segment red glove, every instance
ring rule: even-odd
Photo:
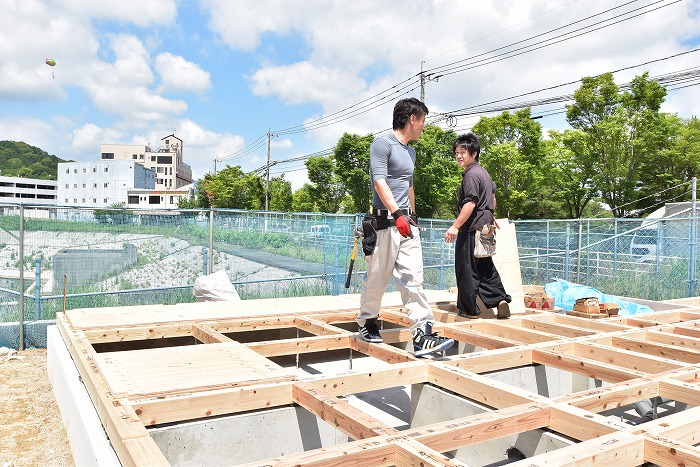
[[[396,226],[400,234],[404,237],[408,237],[413,238],[413,235],[411,229],[412,220],[408,216],[405,210],[399,209],[392,213],[392,216],[395,220]]]

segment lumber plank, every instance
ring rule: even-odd
[[[292,404],[292,381],[287,382],[259,384],[236,388],[222,389],[171,396],[160,396],[143,399],[132,399],[131,404],[134,411],[145,426],[223,415],[239,413],[251,410],[263,409]]]
[[[232,339],[219,332],[210,326],[203,324],[195,324],[191,326],[191,330],[192,336],[201,342],[207,344],[213,343],[232,342]]]
[[[592,378],[614,383],[646,376],[648,375],[645,373],[614,365],[602,363],[598,361],[576,356],[549,351],[541,350],[533,350],[532,358],[534,363],[538,363],[551,366],[574,373],[581,374]]]
[[[498,337],[496,337],[490,334],[476,330],[462,328],[457,326],[444,329],[443,333],[445,337],[455,339],[455,340],[487,349],[499,349],[509,347],[517,346],[521,344],[521,342],[513,339]]]
[[[401,440],[393,443],[395,450],[394,463],[396,467],[433,466],[456,467],[464,464],[456,463],[441,453],[429,448],[428,447],[413,440]]]
[[[448,361],[444,362],[445,365],[461,368],[476,373],[481,373],[519,367],[532,364],[532,353],[530,349],[519,347],[514,349],[510,348],[500,349],[486,352],[484,351],[455,356]]]
[[[315,378],[311,378],[307,380],[321,387],[327,392],[336,396],[389,388],[426,382],[429,376],[429,368],[420,359],[405,363],[395,364],[385,369],[378,369],[368,372],[347,373],[341,376],[322,376]]]
[[[686,444],[680,443],[660,437],[653,437],[647,436],[644,440],[645,461],[659,465],[668,466],[672,465],[677,466],[700,466],[700,449]]]
[[[644,337],[645,341],[656,342],[677,347],[681,347],[698,351],[700,351],[700,338],[695,338],[687,336],[680,336],[671,332],[667,332],[662,330],[653,331],[645,332]]]
[[[621,367],[650,374],[661,373],[670,369],[682,367],[684,365],[667,358],[662,358],[636,352],[633,352],[600,344],[594,345],[587,343],[575,343],[574,355]]]
[[[348,340],[352,338],[345,335],[324,335],[318,336],[270,341],[262,341],[244,344],[250,349],[263,356],[268,357],[300,354],[342,349],[351,347]]]
[[[551,451],[540,455],[510,464],[512,467],[593,466],[634,467],[644,464],[645,444],[643,438],[632,434],[622,432],[620,433],[613,433],[589,440],[570,446]]]
[[[501,408],[528,403],[534,401],[543,401],[540,396],[528,392],[460,368],[431,365],[429,372],[429,382],[486,405],[493,408]]]
[[[659,382],[659,396],[673,400],[686,403],[693,406],[700,406],[700,385],[687,382],[668,379],[665,379]]]
[[[520,320],[519,325],[524,328],[543,332],[562,337],[577,337],[588,336],[596,334],[595,331],[574,326],[562,324],[557,324],[541,320],[527,318]]]
[[[551,416],[548,426],[552,430],[581,441],[589,440],[620,431],[625,432],[629,430],[629,426],[617,420],[586,411],[577,407],[566,404],[552,403],[550,410]]]
[[[621,348],[627,350],[656,356],[688,363],[700,363],[700,352],[691,350],[681,349],[675,346],[665,344],[653,343],[638,339],[622,337],[612,337],[612,346]]]
[[[355,440],[368,438],[380,435],[393,435],[399,431],[388,425],[343,401],[314,384],[300,382],[293,385],[292,392],[293,401],[323,420],[332,425]]]
[[[659,396],[659,386],[658,382],[645,378],[641,378],[599,388],[595,388],[580,392],[559,397],[555,401],[566,403],[585,410],[596,413],[628,405],[641,400]]]
[[[646,423],[642,425],[644,432],[652,433],[657,436],[693,446],[700,443],[700,429],[698,428],[697,421],[700,417],[700,407],[696,407],[669,415],[663,417]]]

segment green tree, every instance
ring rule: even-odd
[[[275,177],[270,180],[269,187],[270,191],[269,208],[271,211],[288,212],[292,210],[293,200],[291,182],[285,180],[283,173],[280,177]]]
[[[322,212],[333,213],[337,213],[345,194],[344,188],[341,182],[335,174],[335,164],[332,156],[315,156],[309,158],[305,163],[308,173],[308,177],[311,183],[309,190],[311,195],[315,201],[317,209]]]
[[[50,180],[57,180],[57,165],[61,162],[67,162],[40,149],[22,142],[8,141],[0,141],[0,173],[4,176],[23,177]]]
[[[435,126],[426,126],[420,138],[412,144],[416,151],[416,165],[414,173],[414,189],[416,200],[416,210],[419,216],[432,218],[436,217],[449,218],[453,217],[455,213],[455,206],[454,195],[461,182],[461,170],[455,160],[452,148],[456,135],[452,130],[444,130]]]
[[[678,201],[689,200],[688,182],[700,175],[700,121],[694,117],[684,121],[676,115],[668,114],[661,114],[661,123],[655,130],[661,134],[659,138],[662,142],[658,151],[651,151],[648,157],[644,158],[640,172],[639,194],[640,200],[637,205],[642,215],[650,213],[668,200]]]
[[[369,149],[374,138],[372,135],[361,136],[348,133],[344,133],[334,148],[333,156],[336,166],[335,174],[343,185],[344,190],[348,193],[350,200],[346,206],[348,212],[367,212],[371,203],[372,191],[369,170]]]
[[[203,205],[219,208],[227,208],[257,210],[264,208],[265,192],[264,183],[261,177],[253,174],[247,174],[242,171],[240,166],[228,166],[216,174],[207,173],[199,183],[199,198]]]
[[[522,109],[512,114],[508,112],[490,118],[482,117],[473,128],[473,132],[480,138],[482,150],[479,163],[488,171],[497,187],[496,194],[497,200],[496,217],[505,217],[513,219],[533,218],[552,213],[547,208],[550,190],[544,182],[544,172],[543,149],[540,124],[530,118],[530,109]]]
[[[317,210],[311,191],[312,186],[310,184],[306,183],[299,189],[294,192],[293,195],[292,209],[296,212],[313,212]]]
[[[593,181],[595,175],[594,160],[585,142],[585,134],[579,130],[566,130],[562,132],[550,131],[550,139],[545,142],[545,171],[546,179],[552,188],[552,197],[560,203],[563,208],[562,215],[554,217],[573,218],[582,218],[589,203],[596,195],[596,191]]]
[[[585,142],[589,152],[595,157],[595,188],[616,217],[624,217],[634,210],[640,195],[637,189],[643,160],[659,150],[661,132],[655,131],[661,123],[659,109],[664,100],[666,92],[657,82],[648,80],[646,73],[634,79],[626,92],[621,93],[610,72],[599,76],[582,78],[582,84],[574,94],[575,104],[567,106],[567,119],[572,126],[586,134]]]

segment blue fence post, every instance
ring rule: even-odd
[[[35,320],[41,320],[41,258],[36,258],[35,263],[35,272],[36,276],[35,285]]]
[[[340,291],[339,290],[339,273],[340,269],[339,264],[339,247],[336,243],[335,246],[335,250],[334,273],[334,295],[339,295]]]
[[[446,288],[445,279],[444,251],[445,247],[444,237],[440,241],[440,262],[439,277],[438,286],[440,290],[444,290]]]
[[[203,275],[208,275],[208,251],[207,249],[203,249],[202,251],[203,261]]]
[[[568,281],[570,281],[570,249],[569,245],[570,239],[570,225],[571,224],[567,223],[566,228],[566,243],[564,263],[564,278]]]

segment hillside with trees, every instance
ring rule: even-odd
[[[57,164],[61,162],[67,162],[38,148],[23,142],[7,141],[0,141],[0,174],[4,176],[32,178],[50,180],[57,180]]]

